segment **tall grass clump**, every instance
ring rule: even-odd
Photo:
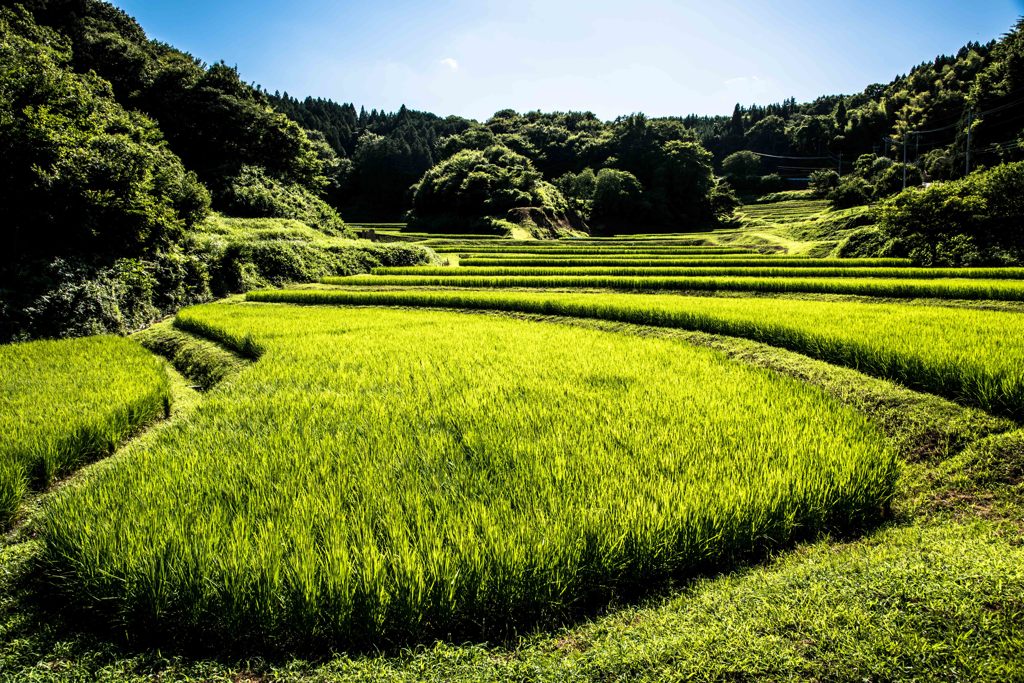
[[[509,311],[611,320],[646,325],[681,328],[748,338],[794,350],[833,363],[840,364],[1017,419],[1024,419],[1024,317],[1020,313],[920,305],[732,297],[690,297],[681,295],[480,291],[463,292],[409,291],[278,290],[252,292],[247,296],[250,301],[377,306],[385,305]]]
[[[817,389],[777,374],[732,362],[720,354],[666,339],[638,339],[594,330],[448,312],[234,304],[197,307],[179,315],[230,340],[254,339],[263,352],[258,361],[205,400],[192,416],[128,451],[118,464],[60,492],[47,505],[42,525],[43,559],[68,596],[136,634],[262,649],[373,647],[428,639],[510,635],[524,625],[561,620],[651,588],[660,581],[718,567],[825,529],[854,531],[879,519],[893,493],[898,466],[883,436],[867,419]]]
[[[842,294],[894,298],[928,298],[1015,301],[1024,301],[1024,282],[1009,280],[934,279],[920,280],[905,278],[835,278],[708,276],[675,277],[669,276],[645,276],[641,277],[580,275],[495,276],[477,277],[459,275],[458,269],[452,269],[449,276],[420,276],[416,275],[328,277],[319,279],[322,284],[360,286],[452,287],[461,288],[508,288],[611,289],[627,291],[745,291],[749,292]]]
[[[54,341],[37,341],[0,346],[0,528],[10,523],[26,490],[45,487],[56,477],[67,473],[91,460],[109,453],[127,436],[141,425],[166,413],[169,408],[170,388],[162,363],[139,345],[121,337],[101,336]]]

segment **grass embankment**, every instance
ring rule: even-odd
[[[486,633],[506,635],[517,625],[556,620],[605,604],[615,596],[644,592],[659,581],[729,563],[824,528],[854,530],[877,519],[893,492],[896,471],[893,452],[867,420],[820,391],[779,375],[729,362],[718,354],[665,340],[630,338],[598,331],[452,313],[249,305],[202,306],[179,314],[243,348],[261,348],[261,359],[207,399],[192,418],[88,481],[61,491],[48,505],[41,527],[46,562],[74,599],[92,604],[135,630],[149,626],[181,636],[289,647],[362,645]]]
[[[133,335],[133,339],[149,350],[167,359],[177,371],[194,383],[195,387],[205,391],[247,366],[246,360],[215,343],[174,327],[173,321],[165,321]]]
[[[876,220],[870,207],[865,206],[836,210],[832,209],[826,200],[802,198],[792,199],[782,195],[774,201],[743,205],[736,212],[742,227],[730,236],[720,240],[722,244],[749,244],[770,243],[782,246],[789,252],[816,256],[835,255],[849,236],[874,224]]]
[[[719,276],[769,278],[807,277],[826,278],[949,279],[974,279],[1015,280],[1024,279],[1024,268],[948,268],[826,267],[797,267],[759,266],[721,267],[716,265],[710,266],[679,267],[675,266],[641,267],[506,267],[493,266],[435,267],[423,266],[374,268],[372,275],[459,276],[563,276],[670,277]]]
[[[664,277],[588,276],[579,275],[462,277],[453,268],[447,276],[372,276],[326,277],[319,279],[322,284],[353,286],[453,287],[460,288],[507,288],[608,289],[624,291],[676,291],[680,292],[719,291],[840,294],[892,298],[935,298],[969,300],[1024,301],[1024,282],[1009,280],[974,280],[953,278],[921,280],[894,278],[729,277],[721,276]]]
[[[0,530],[6,528],[15,516],[22,498],[30,488],[42,488],[86,462],[110,453],[124,439],[142,425],[169,412],[170,389],[162,363],[134,342],[116,337],[90,337],[69,340],[28,342],[0,346]]]
[[[984,408],[1024,419],[1024,317],[995,311],[875,303],[644,295],[484,291],[454,292],[307,290],[264,290],[246,295],[250,301],[317,304],[414,306],[511,311],[601,319],[657,326],[690,329],[748,338],[786,348]]]
[[[347,275],[369,272],[373,267],[390,266],[425,265],[436,263],[436,259],[431,252],[418,245],[400,244],[384,244],[327,235],[296,220],[280,219],[240,219],[214,215],[200,226],[192,238],[196,244],[196,249],[205,263],[212,293],[219,296],[265,286],[296,282],[313,281],[327,275]]]

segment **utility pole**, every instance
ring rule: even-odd
[[[965,174],[970,174],[970,157],[971,141],[973,118],[973,111],[969,109],[968,114],[967,134],[966,141],[966,157]]]
[[[906,190],[907,178],[907,137],[910,133],[906,131],[902,137],[903,149],[903,189]]]

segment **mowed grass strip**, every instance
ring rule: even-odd
[[[1015,280],[1024,279],[1024,268],[930,268],[782,267],[753,267],[749,266],[731,267],[707,266],[681,267],[676,266],[642,267],[524,267],[472,266],[455,268],[451,267],[408,266],[373,268],[372,275],[460,276],[625,276],[633,277],[666,276],[680,277],[705,276],[754,277],[804,277],[831,278],[835,277],[909,279],[997,279]]]
[[[820,259],[797,256],[777,256],[753,254],[743,255],[707,255],[692,257],[674,255],[633,257],[629,256],[614,256],[610,257],[594,256],[577,257],[565,256],[529,256],[490,254],[482,256],[465,257],[460,259],[460,265],[472,266],[531,267],[700,267],[704,266],[719,267],[818,267],[841,268],[895,267],[910,266],[909,259],[885,258],[841,259],[827,258]]]
[[[954,278],[921,280],[898,278],[838,278],[693,276],[689,277],[651,276],[640,277],[571,275],[501,276],[476,277],[459,275],[457,269],[452,269],[452,274],[444,276],[396,275],[366,275],[320,278],[322,284],[353,286],[402,286],[413,287],[607,289],[629,291],[739,291],[744,292],[841,294],[893,298],[931,298],[977,300],[1024,301],[1024,282],[1009,280],[975,280]]]
[[[0,529],[6,527],[13,518],[24,494],[31,488],[44,488],[56,477],[68,473],[88,461],[109,453],[126,437],[141,425],[165,414],[169,407],[170,386],[161,361],[134,342],[118,337],[102,336],[65,340],[18,343],[0,346]]]
[[[682,295],[479,291],[465,292],[425,291],[264,290],[247,294],[250,301],[351,305],[384,305],[493,310],[582,317],[695,330],[748,338],[789,349],[1002,414],[1024,420],[1024,316],[1015,313],[942,307],[859,302],[829,302],[763,298],[689,297]]]
[[[680,342],[501,318],[432,311],[222,304],[187,309],[178,315],[229,340],[253,340],[263,352],[259,360],[205,400],[193,415],[131,451],[115,466],[58,493],[47,506],[42,526],[45,561],[73,599],[98,609],[126,628],[261,646],[326,648],[509,634],[518,627],[596,609],[613,597],[642,593],[660,580],[724,565],[822,529],[856,530],[879,519],[892,495],[898,466],[881,432],[863,416],[815,388]]]

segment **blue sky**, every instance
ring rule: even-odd
[[[987,41],[1007,31],[1024,11],[1024,0],[741,0],[621,0],[493,2],[489,0],[334,2],[323,0],[289,3],[260,0],[174,0],[116,0],[116,4],[137,18],[149,34],[209,62],[222,60],[239,68],[244,80],[297,96],[314,95],[392,111],[400,106],[483,119],[499,109],[590,110],[607,119],[639,110],[653,116],[694,113],[731,113],[734,103],[770,103],[792,95],[802,102],[822,94],[856,92],[872,82],[884,82],[939,53],[952,53],[968,41]]]

